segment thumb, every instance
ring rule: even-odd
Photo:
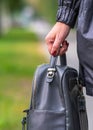
[[[51,55],[57,55],[60,47],[60,45],[62,42],[62,41],[57,35],[56,37],[51,50]]]

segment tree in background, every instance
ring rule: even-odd
[[[14,0],[16,1],[12,0],[4,0],[9,8],[10,12],[13,13],[16,11],[20,11],[20,8],[21,10],[24,5],[24,1],[22,0]]]
[[[2,36],[11,25],[12,24],[11,20],[12,22],[12,17],[16,11],[17,12],[20,11],[20,8],[21,10],[24,5],[24,1],[22,0],[0,0],[0,36]]]
[[[52,23],[54,23],[56,19],[57,5],[57,0],[25,0],[28,2],[32,5],[34,6],[34,7],[37,11],[37,13],[38,11],[40,15],[41,15],[47,20]]]

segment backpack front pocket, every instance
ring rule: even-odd
[[[65,130],[65,123],[66,125],[65,120],[65,111],[60,112],[59,110],[59,112],[55,111],[41,110],[29,110],[28,114],[27,115],[27,130]]]

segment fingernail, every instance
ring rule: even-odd
[[[56,51],[52,52],[54,53],[50,53],[54,56],[56,56]]]

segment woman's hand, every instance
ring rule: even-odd
[[[48,45],[48,50],[50,54],[55,56],[58,55],[58,51],[60,56],[61,55],[63,54],[67,51],[68,47],[68,44],[66,40],[65,42],[65,40],[69,33],[70,29],[71,28],[67,25],[63,23],[59,22],[57,22],[52,29],[48,34],[45,39],[46,41],[47,47]],[[61,45],[62,46],[61,49],[60,47]],[[59,47],[60,48],[60,50],[59,52]]]

